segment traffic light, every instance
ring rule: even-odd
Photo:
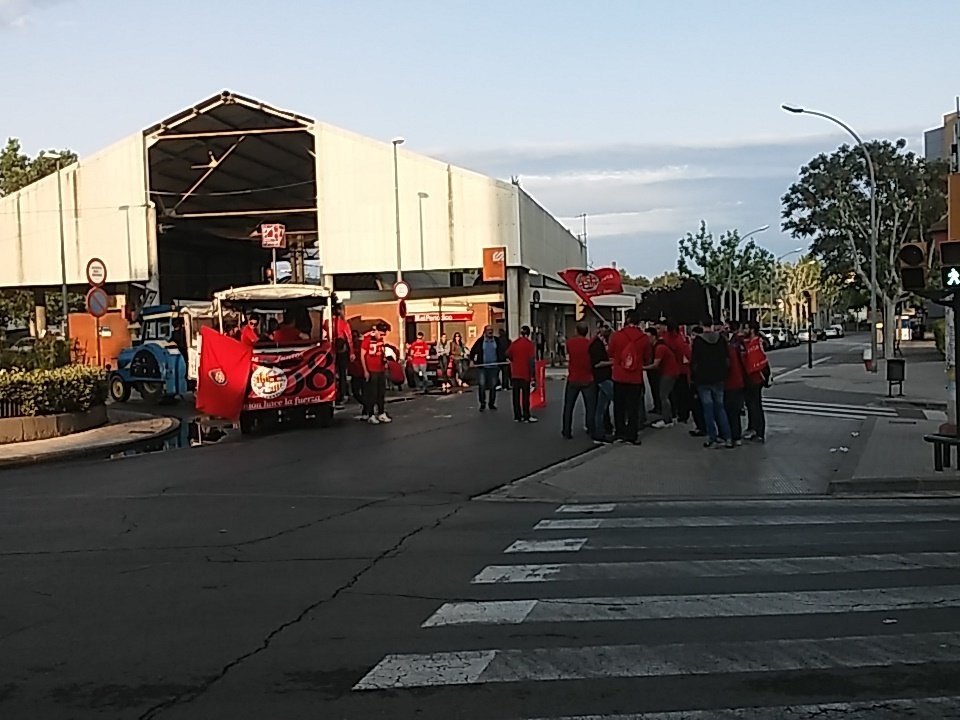
[[[897,256],[900,275],[904,289],[909,291],[922,289],[926,287],[927,260],[927,244],[922,242],[909,242],[901,246]]]
[[[943,287],[947,289],[954,288],[960,288],[960,241],[940,242],[941,272],[941,279]]]

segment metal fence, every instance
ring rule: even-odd
[[[23,416],[22,408],[19,403],[10,401],[0,401],[0,418],[10,418]]]

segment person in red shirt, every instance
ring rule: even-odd
[[[240,342],[251,347],[256,346],[262,339],[260,324],[261,319],[259,314],[253,313],[248,318],[247,323],[244,327],[240,335]]]
[[[382,336],[386,329],[385,323],[378,323],[363,339],[361,343],[361,362],[363,367],[365,380],[364,395],[364,414],[367,418],[367,422],[371,424],[390,423],[391,419],[385,412],[386,377],[385,343]]]
[[[664,340],[660,338],[657,328],[650,327],[646,331],[651,340],[653,347],[653,358],[651,363],[645,367],[647,371],[655,370],[659,373],[660,381],[658,389],[661,412],[661,418],[652,424],[653,428],[661,429],[673,426],[674,412],[671,400],[672,392],[678,377],[682,371],[680,364],[677,360],[674,352]]]
[[[534,360],[536,355],[536,348],[530,338],[531,331],[530,327],[525,325],[520,329],[520,336],[510,344],[506,351],[506,356],[510,363],[510,373],[515,421],[533,423],[538,419],[531,415],[530,404],[530,388],[533,377]]]
[[[408,351],[411,365],[418,388],[423,394],[427,394],[428,389],[427,384],[427,371],[428,359],[430,347],[426,340],[423,332],[418,332],[416,340],[409,344]]]
[[[298,343],[305,339],[305,337],[294,324],[291,317],[286,313],[284,313],[281,324],[271,334],[271,340],[276,343],[280,344],[291,343]]]
[[[352,330],[346,318],[346,307],[341,303],[334,307],[334,325],[333,342],[336,355],[337,385],[337,407],[341,408],[348,395],[348,370],[353,352],[351,344],[352,336]],[[323,329],[328,338],[330,334],[330,323],[325,320],[323,324]]]
[[[626,325],[611,336],[608,346],[608,353],[613,365],[612,377],[614,382],[614,415],[615,435],[618,441],[640,444],[638,437],[639,428],[646,415],[644,379],[644,366],[650,363],[652,359],[651,346],[647,334],[639,328],[639,316],[636,311],[629,311],[626,316]]]
[[[572,425],[573,413],[579,397],[583,396],[586,417],[585,424],[589,435],[594,438],[596,392],[594,388],[593,365],[589,350],[591,341],[588,337],[589,329],[586,323],[581,322],[576,325],[576,336],[567,340],[566,349],[568,364],[568,373],[565,387],[562,420],[562,436],[568,439],[572,439]]]
[[[739,332],[739,325],[737,321],[731,320],[727,322],[729,367],[727,377],[724,384],[724,406],[731,432],[731,439],[736,447],[742,445],[743,436],[741,414],[744,403],[744,391],[747,377],[743,360],[744,346],[743,339]]]

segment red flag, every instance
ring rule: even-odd
[[[593,298],[604,295],[619,294],[623,292],[621,275],[616,268],[602,268],[593,270],[568,269],[559,273],[559,277],[590,307],[594,307]]]
[[[212,416],[234,421],[238,419],[242,411],[252,367],[253,349],[208,327],[201,327],[201,348],[196,395],[196,407],[199,412]]]

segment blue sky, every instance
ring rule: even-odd
[[[778,253],[798,245],[779,233],[779,200],[803,162],[845,140],[826,121],[781,112],[783,101],[841,116],[865,137],[904,137],[920,152],[922,130],[938,125],[960,89],[943,56],[943,28],[957,25],[943,0],[760,1],[562,0],[368,0],[303,2],[232,0],[0,0],[0,60],[5,71],[0,106],[0,136],[20,136],[28,152],[54,145],[89,153],[226,88],[377,138],[405,137],[409,148],[503,178],[515,175],[546,208],[572,226],[578,213],[588,212],[591,257],[598,266],[615,260],[632,272],[651,275],[675,266],[677,239],[705,219],[714,231],[772,226],[758,241]]]

